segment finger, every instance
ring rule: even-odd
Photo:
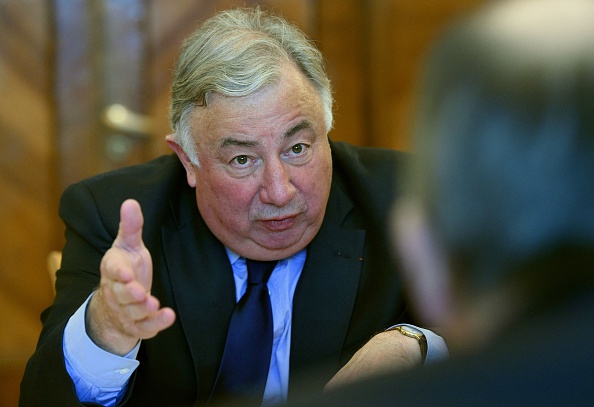
[[[127,283],[117,282],[105,285],[104,289],[111,290],[112,294],[109,296],[119,305],[124,306],[134,304],[141,304],[145,302],[149,296],[144,287],[136,281],[132,281]]]
[[[150,295],[147,295],[144,301],[138,302],[133,302],[121,306],[122,311],[127,318],[134,321],[140,321],[144,319],[149,317],[154,314],[158,311],[160,307],[160,303],[157,298]]]
[[[121,282],[126,283],[132,281],[135,277],[133,264],[133,260],[127,251],[116,247],[113,247],[108,250],[103,258],[100,266],[102,277],[113,282]]]
[[[129,199],[124,201],[120,209],[120,221],[118,233],[113,245],[119,247],[133,251],[143,247],[142,235],[143,219],[142,211],[139,203],[133,199]]]
[[[136,326],[138,337],[144,339],[148,339],[153,337],[161,331],[171,326],[175,320],[175,312],[171,308],[165,307],[153,313],[145,319],[136,322]]]

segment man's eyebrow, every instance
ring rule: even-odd
[[[303,121],[294,126],[286,132],[285,132],[284,136],[285,140],[290,138],[301,130],[306,129],[312,128],[312,126],[310,122],[306,121]]]
[[[248,140],[243,140],[232,137],[227,137],[222,139],[220,145],[222,149],[227,147],[234,146],[249,148],[257,147],[260,143],[258,141]],[[303,129],[307,129],[312,128],[311,124],[307,121],[302,121],[285,132],[284,136],[285,140],[290,138]]]
[[[251,148],[257,146],[259,143],[255,141],[247,140],[242,140],[231,137],[227,137],[222,139],[220,144],[221,148],[225,148],[231,146],[235,146]]]

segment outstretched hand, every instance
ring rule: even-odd
[[[127,200],[122,205],[120,211],[120,222],[118,234],[111,248],[105,253],[100,266],[101,278],[99,288],[90,301],[86,316],[87,333],[97,345],[107,351],[120,355],[124,355],[130,352],[140,339],[149,339],[173,324],[175,317],[174,311],[167,307],[161,308],[159,300],[150,294],[153,272],[151,256],[142,239],[143,216],[139,203],[134,200]]]

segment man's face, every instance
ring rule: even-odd
[[[317,233],[323,220],[330,189],[332,170],[330,147],[327,139],[321,99],[312,85],[293,65],[287,64],[278,83],[269,85],[250,95],[242,97],[229,97],[212,93],[207,108],[197,107],[192,118],[192,132],[197,144],[197,152],[200,166],[185,163],[190,186],[195,186],[198,208],[206,223],[217,238],[233,251],[245,257],[258,260],[269,260],[285,258],[306,247]]]

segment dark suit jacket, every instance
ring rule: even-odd
[[[129,197],[138,200],[143,210],[145,221],[142,237],[153,257],[154,271],[152,292],[164,306],[171,306],[178,315],[175,324],[152,339],[143,340],[138,358],[141,364],[132,378],[126,396],[127,406],[170,406],[199,404],[206,401],[214,382],[223,350],[230,318],[235,304],[233,274],[223,246],[208,229],[197,209],[195,193],[187,184],[184,170],[175,155],[158,158],[148,163],[96,176],[69,187],[64,193],[59,210],[66,226],[66,239],[61,270],[57,273],[57,294],[53,305],[42,314],[43,328],[36,351],[28,363],[21,387],[21,406],[60,406],[79,405],[70,379],[65,369],[62,348],[63,330],[68,319],[99,283],[99,262],[117,234],[120,204]],[[333,181],[325,218],[318,234],[308,247],[308,256],[294,297],[290,364],[290,397],[300,389],[302,381],[319,389],[374,334],[395,323],[408,321],[401,284],[386,231],[386,217],[396,192],[396,171],[406,156],[391,150],[358,148],[342,143],[332,143]]]

